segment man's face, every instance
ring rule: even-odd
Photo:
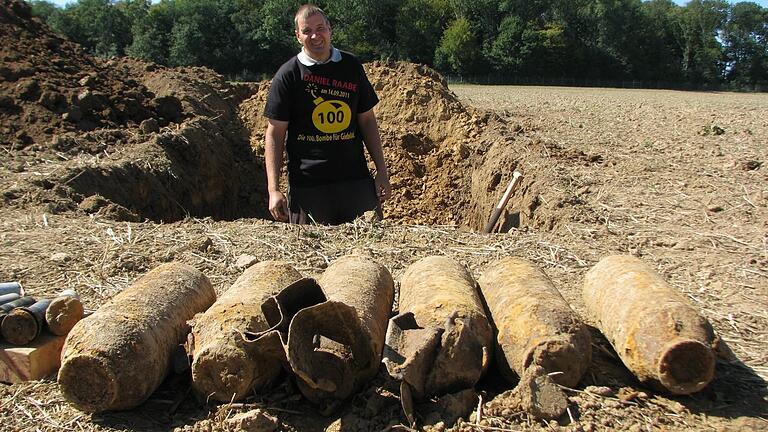
[[[331,30],[329,25],[321,14],[315,14],[305,19],[301,18],[298,19],[298,28],[295,32],[298,40],[302,45],[306,53],[315,60],[324,61],[330,56],[331,44]]]

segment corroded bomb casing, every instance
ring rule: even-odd
[[[268,330],[270,326],[262,310],[262,305],[267,299],[301,278],[301,274],[288,264],[274,261],[265,261],[249,267],[219,299],[206,312],[196,319],[193,327],[192,374],[193,386],[200,394],[223,402],[238,401],[255,390],[260,390],[273,382],[282,370],[281,362],[275,358],[249,348],[243,341],[243,333],[259,333]]]
[[[31,305],[18,307],[9,312],[0,325],[0,330],[4,339],[9,342],[16,345],[25,345],[31,342],[39,336],[45,324],[45,312],[51,302],[50,298],[38,301]]]
[[[180,263],[169,263],[158,266],[143,276],[91,315],[77,323],[66,339],[62,354],[62,364],[57,379],[64,397],[82,411],[95,412],[130,409],[145,401],[160,384],[170,370],[172,355],[185,340],[189,331],[188,321],[197,313],[204,311],[215,301],[216,296],[209,280],[203,273],[188,265]]]
[[[10,293],[6,294],[0,295],[0,305],[2,305],[18,299],[22,297],[19,294],[15,293]]]
[[[24,291],[22,285],[18,282],[4,282],[0,284],[0,295],[10,294],[12,293],[17,294],[21,297],[25,296],[24,295]]]
[[[586,326],[581,321],[544,272],[532,262],[518,258],[508,257],[489,264],[484,270],[478,282],[491,314],[496,334],[496,359],[502,374],[508,381],[513,381],[531,367],[541,367],[556,383],[570,387],[577,384],[591,363],[591,336]]]
[[[387,336],[384,362],[391,376],[410,385],[413,395],[417,399],[472,388],[487,370],[492,350],[492,331],[473,277],[465,267],[451,258],[439,256],[430,256],[415,262],[406,269],[401,279],[399,301],[399,315],[390,320]]]
[[[320,404],[332,403],[346,398],[375,375],[379,367],[387,322],[394,297],[394,282],[388,270],[369,257],[361,255],[348,255],[331,263],[318,281],[326,295],[328,301],[299,310],[291,320],[288,332],[287,357],[291,368],[296,376],[299,389],[310,401]]]
[[[633,256],[609,256],[601,260],[586,274],[583,289],[583,297],[589,313],[629,370],[645,383],[678,394],[689,394],[703,389],[714,377],[716,339],[710,323],[697,312],[682,295],[669,286],[650,266]]]
[[[67,335],[74,325],[84,317],[84,308],[78,294],[72,288],[61,292],[52,300],[45,313],[45,321],[50,332],[55,335],[62,336]]]

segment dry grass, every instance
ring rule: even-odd
[[[734,352],[735,359],[719,361],[716,380],[707,390],[689,397],[667,397],[642,388],[628,376],[603,339],[595,340],[595,363],[579,387],[570,391],[572,420],[562,420],[572,430],[607,429],[620,430],[699,430],[725,427],[768,428],[766,394],[768,348],[768,185],[765,168],[741,170],[740,160],[768,161],[768,95],[744,95],[643,91],[531,88],[459,87],[457,93],[479,107],[496,109],[512,123],[519,123],[532,152],[540,152],[556,175],[551,186],[576,199],[569,203],[572,217],[553,231],[516,230],[507,234],[483,235],[451,226],[403,226],[357,222],[338,227],[298,227],[252,219],[226,222],[194,218],[171,224],[113,222],[71,214],[47,214],[40,208],[0,211],[0,280],[21,280],[30,293],[44,297],[72,287],[82,295],[87,309],[94,310],[149,269],[164,261],[179,260],[195,266],[209,277],[220,294],[242,271],[233,265],[241,254],[288,261],[306,276],[317,276],[334,259],[360,248],[367,250],[398,278],[407,265],[427,255],[448,255],[467,265],[476,277],[490,261],[510,254],[538,262],[578,313],[585,314],[579,290],[584,273],[603,256],[614,253],[632,253],[645,259],[699,308]],[[241,405],[215,407],[186,396],[185,387],[162,389],[143,406],[131,412],[92,416],[79,412],[65,403],[54,380],[0,386],[0,423],[5,430],[167,430],[186,426],[186,430],[225,430],[224,422],[234,413],[258,407],[279,418],[281,430],[321,430],[334,421],[352,431],[362,424],[373,430],[405,430],[395,402],[371,417],[363,413],[366,401],[386,384],[380,376],[369,389],[353,399],[336,418],[324,419],[297,397],[288,384]],[[500,389],[485,382],[484,415],[476,411],[476,422],[460,423],[458,431],[557,430],[561,425],[537,421],[521,414],[489,415],[487,409]],[[647,394],[629,401],[596,395],[588,386],[637,389]],[[713,123],[726,131],[723,135],[703,134]],[[586,163],[576,152],[601,158]],[[551,199],[545,190],[541,200]]]

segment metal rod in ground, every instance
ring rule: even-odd
[[[483,230],[483,233],[490,233],[494,228],[510,197],[522,174],[518,171],[514,171],[512,179],[508,185],[502,197],[497,205],[494,209],[488,221]]]
[[[23,288],[19,282],[4,282],[0,284],[0,295],[8,294],[12,293],[17,294],[22,297],[24,296],[24,292]]]
[[[186,340],[189,329],[187,321],[213,304],[216,296],[209,280],[204,274],[192,267],[181,263],[167,263],[153,269],[117,295],[91,315],[78,322],[67,337],[62,354],[62,365],[58,374],[58,381],[63,397],[80,410],[90,412],[131,409],[145,401],[157,388],[168,373],[172,356],[178,346]]]
[[[481,290],[490,311],[496,334],[496,359],[502,374],[506,379],[513,382],[530,368],[541,367],[547,373],[553,373],[552,378],[556,383],[570,387],[577,384],[591,363],[591,337],[588,330],[547,276],[538,266],[526,260],[508,257],[489,264],[484,270],[479,280]]]
[[[291,370],[295,373],[300,391],[311,401],[331,409],[337,401],[347,398],[375,375],[379,368],[387,323],[394,296],[394,282],[388,270],[370,257],[362,255],[350,255],[338,259],[330,264],[318,281],[329,301],[302,309],[295,315],[290,323],[288,334],[287,355]]]
[[[685,297],[675,290],[647,264],[634,256],[609,256],[601,260],[586,273],[582,294],[590,316],[610,342],[625,365],[644,383],[675,394],[689,394],[703,389],[712,379],[714,374],[716,338],[711,325],[688,301]]]
[[[45,313],[45,321],[50,332],[55,335],[63,336],[69,333],[76,323],[80,321],[84,315],[84,308],[79,296],[76,291],[69,289],[61,292],[52,300]]]
[[[487,370],[492,350],[492,331],[473,277],[463,265],[451,258],[440,256],[430,256],[411,264],[405,271],[401,279],[399,301],[399,315],[391,319],[388,327],[384,362],[391,376],[408,383],[415,398],[419,399],[472,388]]]
[[[27,345],[39,336],[45,324],[45,312],[51,302],[50,298],[37,301],[31,305],[18,307],[9,312],[0,325],[0,331],[4,339],[8,342],[15,345]]]
[[[301,274],[285,262],[265,261],[249,267],[217,301],[213,306],[195,320],[192,332],[193,346],[191,350],[193,387],[200,395],[224,402],[235,402],[272,384],[281,372],[282,366],[280,359],[251,348],[243,340],[242,333],[262,333],[271,327],[262,309],[262,304],[269,298],[301,278]]]
[[[6,294],[0,295],[0,305],[2,305],[18,299],[22,297],[18,294],[14,293],[10,293]]]

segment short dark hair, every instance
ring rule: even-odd
[[[310,17],[316,15],[321,15],[326,23],[326,24],[330,26],[330,22],[325,12],[321,8],[314,4],[303,4],[297,11],[295,15],[294,20],[296,30],[298,30],[298,22],[300,18],[305,20]]]

